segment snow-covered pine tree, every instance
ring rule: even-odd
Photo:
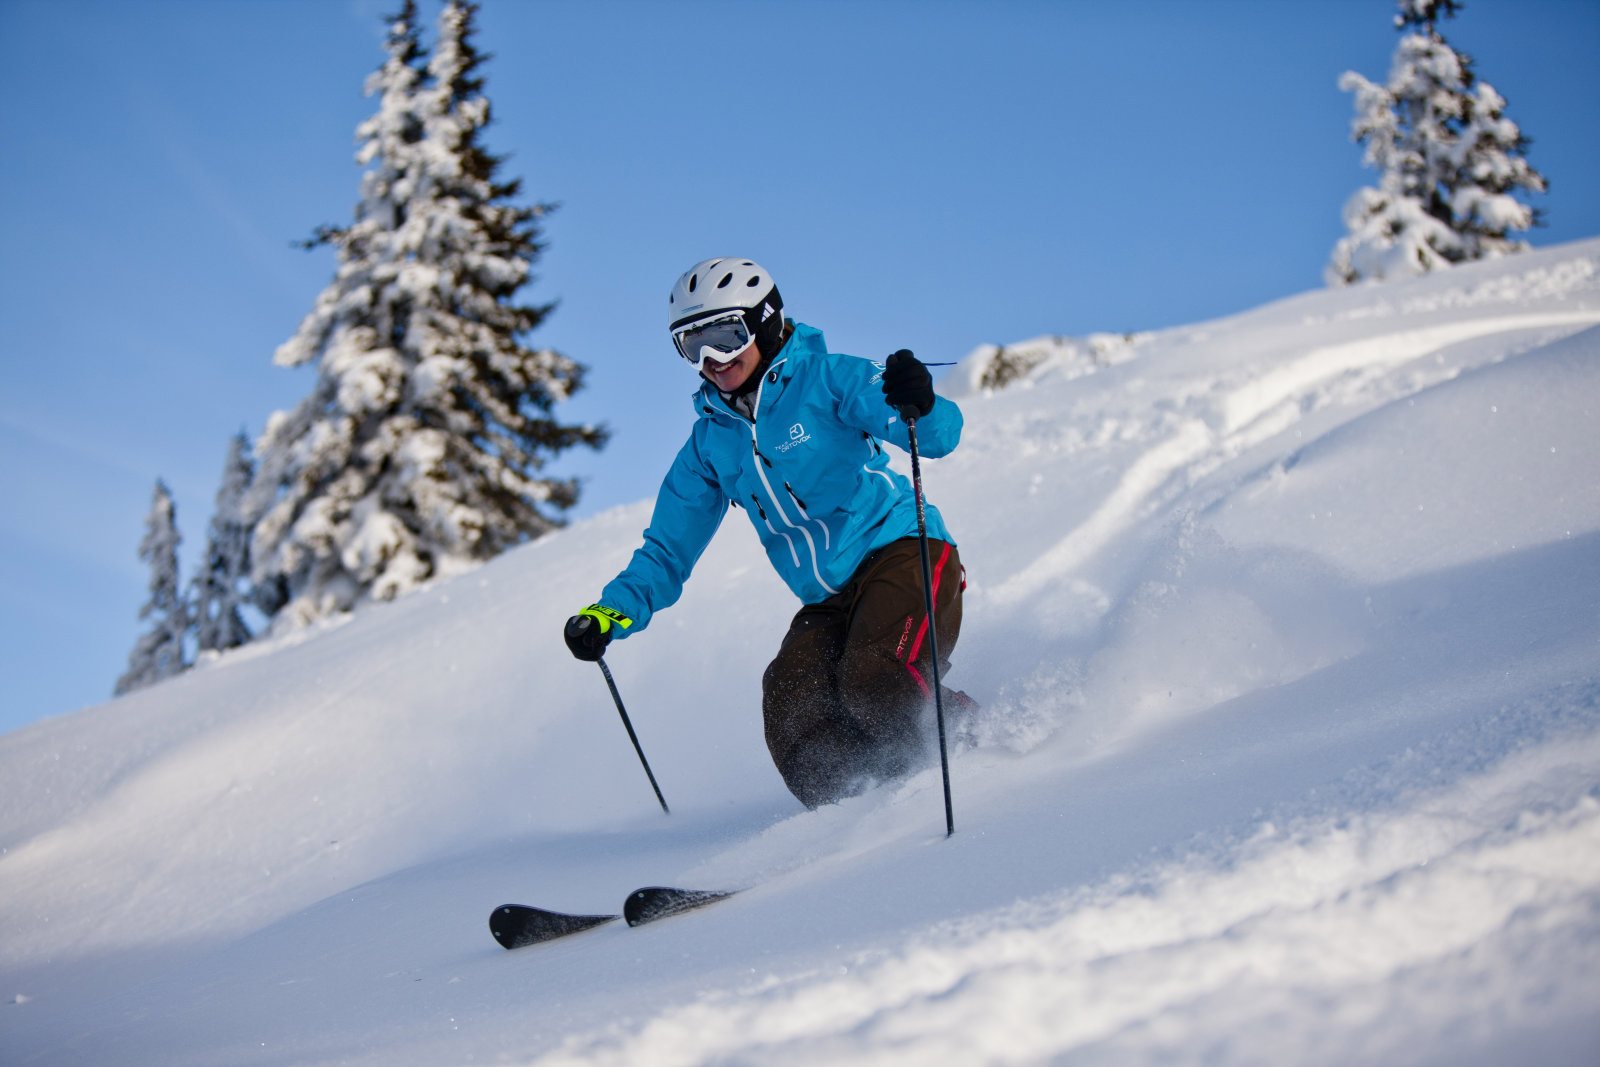
[[[1538,212],[1513,197],[1513,192],[1544,192],[1547,182],[1524,158],[1529,142],[1504,112],[1505,101],[1490,85],[1476,80],[1470,57],[1452,49],[1435,26],[1438,19],[1458,13],[1460,0],[1400,0],[1395,26],[1406,33],[1397,47],[1387,83],[1379,86],[1355,72],[1345,72],[1339,86],[1355,94],[1357,116],[1352,125],[1352,138],[1365,146],[1364,163],[1379,170],[1378,186],[1359,189],[1345,205],[1343,216],[1348,233],[1336,245],[1324,276],[1330,285],[1417,275],[1457,263],[1526,250],[1528,244],[1508,236],[1538,223]]]
[[[180,596],[177,547],[181,539],[176,526],[175,504],[165,483],[158,479],[154,487],[151,508],[146,520],[146,531],[139,547],[139,557],[150,566],[149,598],[138,614],[140,619],[152,619],[150,629],[140,636],[129,656],[127,669],[115,684],[114,695],[122,695],[180,673],[186,668],[183,643],[190,624],[187,609]]]
[[[273,357],[281,365],[318,364],[314,391],[293,410],[273,414],[257,447],[259,464],[251,492],[253,580],[263,589],[281,590],[286,607],[279,617],[298,625],[371,599],[383,601],[433,576],[461,569],[555,528],[577,497],[576,483],[538,474],[550,457],[574,445],[602,446],[602,429],[558,424],[550,410],[582,386],[583,366],[553,351],[528,349],[521,341],[552,309],[515,302],[541,249],[539,223],[548,207],[514,205],[521,183],[496,179],[502,161],[486,152],[478,137],[491,116],[472,39],[475,5],[452,1],[442,10],[437,55],[426,69],[412,1],[391,22],[384,65],[368,80],[367,92],[380,98],[377,112],[357,129],[364,174],[353,224],[343,229],[324,227],[312,242],[334,246],[338,271],[296,333]]]
[[[230,439],[208,534],[208,540],[201,572],[192,580],[191,609],[198,652],[222,651],[248,643],[252,635],[239,610],[251,600],[247,589],[251,530],[242,506],[254,469],[249,438],[242,432]]]

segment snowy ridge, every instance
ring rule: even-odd
[[[635,548],[650,502],[614,510],[341,624],[229,654],[127,698],[0,737],[0,1006],[0,1061],[22,1063],[1109,1063],[1592,1062],[1600,1031],[1600,542],[1600,239],[1384,285],[1305,294],[1222,320],[1142,335],[1097,362],[1059,345],[1001,390],[958,388],[968,425],[961,448],[923,471],[968,564],[967,616],[949,680],[985,706],[960,734],[952,763],[957,834],[945,841],[937,771],[807,814],[787,795],[763,751],[759,673],[796,606],[743,528],[725,523],[678,604],[608,658],[674,815],[661,817],[597,672],[568,658],[556,633]],[[615,910],[637,885],[746,889],[711,909],[638,930],[607,928],[508,954],[487,936],[489,909],[512,900],[572,911]],[[978,382],[979,349],[949,381]]]

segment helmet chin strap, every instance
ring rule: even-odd
[[[762,354],[742,384],[725,395],[735,398],[744,396],[754,391],[759,387],[768,367],[772,357]]]

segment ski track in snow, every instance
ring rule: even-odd
[[[1266,433],[1251,433],[1277,409],[1296,405],[1334,377],[1357,371],[1385,368],[1421,359],[1449,345],[1496,334],[1560,326],[1579,328],[1600,322],[1600,311],[1577,311],[1474,320],[1394,333],[1318,349],[1253,377],[1219,398],[1220,429],[1214,432],[1201,420],[1184,421],[1175,434],[1142,454],[1129,467],[1113,491],[1086,522],[1079,525],[1033,562],[998,585],[991,593],[1000,607],[1012,606],[1045,584],[1067,578],[1125,529],[1147,499],[1180,472],[1204,456],[1245,446],[1288,428],[1298,412],[1286,412],[1287,418],[1271,421]]]
[[[66,1064],[633,1064],[1592,1064],[1600,1046],[1600,465],[1600,238],[1384,286],[1309,293],[1219,321],[1123,339],[1041,339],[1011,347],[1036,365],[1002,392],[963,395],[967,438],[953,456],[924,465],[929,493],[958,534],[972,583],[951,679],[984,707],[952,730],[956,836],[944,839],[938,770],[804,813],[771,771],[758,721],[759,673],[795,606],[738,520],[723,524],[679,604],[607,656],[674,815],[661,816],[597,672],[568,658],[555,633],[632,553],[650,506],[621,507],[347,622],[242,650],[133,696],[0,738],[0,1062]],[[615,910],[632,887],[666,883],[746,890],[708,909],[634,931],[618,925],[506,954],[487,935],[489,909],[513,901],[575,911]],[[948,381],[980,381],[977,353]]]

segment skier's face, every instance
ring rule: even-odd
[[[753,337],[750,342],[738,353],[730,357],[727,362],[719,363],[709,358],[705,359],[702,364],[702,374],[721,391],[730,392],[740,387],[749,378],[760,358],[759,349]]]

